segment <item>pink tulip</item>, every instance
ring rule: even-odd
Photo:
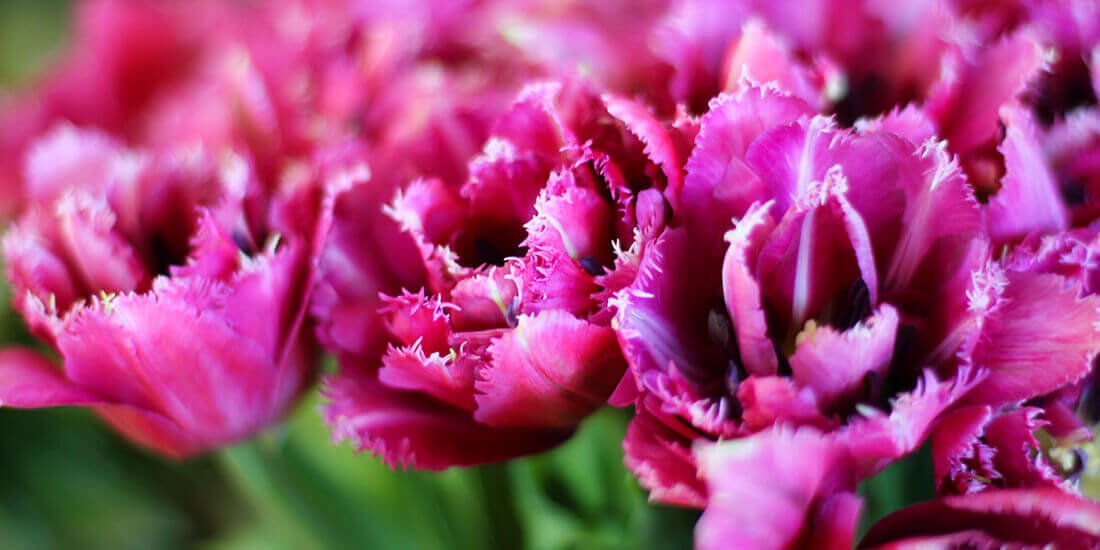
[[[303,186],[267,196],[241,158],[217,158],[200,150],[148,153],[128,150],[101,134],[60,126],[35,146],[28,170],[34,202],[2,241],[16,306],[34,332],[59,354],[61,369],[42,356],[21,350],[6,350],[0,360],[0,398],[7,407],[30,408],[73,405],[90,407],[122,434],[141,445],[172,457],[184,457],[243,439],[281,418],[311,378],[316,348],[303,323],[311,281],[307,263],[312,250],[312,191]],[[269,203],[272,215],[250,216],[258,202]]]
[[[607,298],[634,276],[626,248],[662,224],[667,206],[660,192],[680,188],[682,179],[678,129],[662,125],[637,103],[594,93],[586,83],[570,82],[530,86],[496,122],[481,152],[472,158],[465,178],[446,173],[408,183],[385,209],[379,206],[390,186],[366,179],[365,172],[334,196],[334,221],[320,263],[323,282],[313,306],[323,341],[341,360],[341,372],[326,382],[327,416],[336,434],[380,455],[389,462],[432,469],[500,460],[549,448],[569,435],[580,420],[605,403],[626,369],[610,321]]]

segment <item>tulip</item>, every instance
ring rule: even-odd
[[[334,196],[334,220],[320,262],[322,282],[314,306],[323,342],[340,358],[341,372],[326,381],[327,417],[335,433],[393,463],[433,469],[495,461],[545,449],[565,439],[582,419],[605,403],[626,369],[610,321],[607,298],[634,276],[629,246],[662,223],[667,206],[659,190],[680,188],[682,178],[676,128],[665,127],[635,102],[595,94],[587,84],[568,82],[530,86],[497,121],[481,152],[470,161],[466,179],[442,175],[409,182],[383,211],[376,202],[388,186],[361,179]]]
[[[997,410],[1053,394],[1085,379],[1099,344],[1097,299],[1079,296],[1081,282],[1061,274],[1030,271],[990,257],[982,210],[962,170],[941,141],[915,143],[887,129],[843,130],[800,99],[775,89],[748,89],[716,99],[701,120],[682,189],[670,199],[672,214],[662,231],[642,244],[637,278],[615,297],[616,325],[634,387],[615,396],[637,405],[624,445],[627,463],[656,501],[707,508],[736,527],[775,515],[749,506],[733,516],[718,494],[745,494],[726,486],[734,474],[697,462],[708,442],[744,439],[785,445],[777,454],[800,453],[799,444],[774,433],[792,429],[811,432],[838,455],[834,481],[806,480],[807,486],[790,490],[816,495],[801,504],[819,506],[854,490],[855,484],[920,446],[944,414],[956,407],[981,404]],[[800,481],[777,473],[758,476],[761,489]],[[802,520],[780,526],[777,540],[797,540]],[[1037,334],[1033,329],[1045,314],[1067,320]]]
[[[60,356],[61,368],[41,355],[18,349],[5,351],[0,362],[0,400],[9,407],[86,406],[96,411],[105,421],[133,442],[170,457],[185,457],[244,439],[281,418],[310,380],[315,361],[314,340],[303,325],[310,286],[309,261],[312,245],[309,187],[299,187],[265,197],[241,157],[219,159],[201,151],[143,153],[127,149],[96,132],[59,127],[34,148],[51,153],[32,157],[29,186],[42,199],[33,203],[4,238],[3,247],[16,307],[34,332]],[[244,206],[270,200],[272,214],[254,218]]]

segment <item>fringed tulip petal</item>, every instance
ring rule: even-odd
[[[710,496],[707,507],[696,528],[696,543],[701,548],[788,548],[811,544],[824,548],[848,548],[852,543],[853,527],[840,522],[854,522],[858,506],[846,465],[849,458],[843,447],[816,430],[804,428],[794,431],[780,428],[738,440],[700,446],[697,450],[702,474],[706,479]],[[754,495],[750,506],[745,504],[745,495]]]
[[[324,412],[337,441],[350,440],[356,449],[370,451],[392,466],[411,466],[432,470],[504,460],[514,456],[536,452],[555,446],[571,433],[567,431],[490,427],[473,420],[468,413],[422,395],[386,389],[375,380],[355,379],[351,374],[328,378],[324,391],[331,403]]]
[[[1100,505],[1082,497],[1051,489],[1004,489],[963,496],[952,496],[917,504],[894,513],[877,523],[860,543],[860,548],[891,548],[950,547],[973,545],[988,547],[1021,546],[1084,548],[1100,544]]]
[[[533,316],[520,316],[516,327],[491,344],[492,363],[482,371],[476,386],[478,391],[476,419],[489,425],[564,428],[574,425],[605,403],[622,376],[625,366],[612,331],[580,320],[560,311],[547,310]]]
[[[976,317],[972,348],[962,357],[967,363],[990,372],[986,380],[967,397],[968,402],[1001,405],[1045,394],[1085,376],[1100,345],[1100,330],[1096,322],[1100,303],[1093,297],[1079,298],[1078,290],[1058,275],[1012,272],[994,266],[975,274],[973,287],[969,294],[970,306]],[[1044,322],[1056,311],[1057,324],[1052,325]],[[1041,326],[1048,327],[1036,334],[1035,329]]]

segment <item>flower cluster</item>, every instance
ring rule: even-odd
[[[623,446],[626,464],[654,501],[704,509],[695,535],[700,548],[852,547],[861,511],[857,485],[923,446],[930,446],[938,499],[904,509],[874,525],[861,545],[1100,545],[1100,507],[1076,488],[1100,408],[1100,378],[1093,371],[1100,335],[1100,8],[1095,0],[988,2],[930,0],[899,5],[876,0],[414,1],[305,0],[250,4],[92,0],[79,10],[73,53],[39,88],[9,104],[0,133],[0,189],[11,224],[2,245],[16,309],[62,365],[24,348],[0,352],[0,401],[11,407],[88,406],[134,442],[170,456],[192,455],[249,437],[279,419],[314,380],[321,348],[335,356],[340,368],[319,381],[332,434],[397,466],[437,469],[494,462],[544,451],[566,440],[586,417],[606,405],[634,408]]]

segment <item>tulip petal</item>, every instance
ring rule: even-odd
[[[1021,92],[1030,81],[1039,75],[1044,63],[1040,46],[1027,32],[1021,31],[975,52],[964,52],[961,47],[943,73],[944,77],[930,93],[926,108],[939,125],[940,135],[948,141],[956,154],[963,155],[995,139],[998,131],[997,118],[1000,107]]]
[[[691,439],[675,431],[647,410],[646,406],[640,404],[628,427],[623,443],[625,465],[637,478],[642,487],[648,491],[650,500],[667,504],[700,508],[707,503],[706,486],[698,479],[696,460],[690,447]]]
[[[454,466],[467,466],[498,461],[545,450],[558,444],[570,435],[572,431],[490,427],[474,421],[468,413],[424,396],[385,388],[365,377],[348,373],[342,373],[326,380],[323,392],[330,402],[324,411],[335,441],[350,440],[355,449],[370,451],[392,467],[407,466],[432,470],[441,470]]]
[[[609,328],[593,325],[560,311],[546,310],[532,316],[520,315],[517,327],[493,342],[489,349],[493,362],[482,371],[476,383],[478,408],[474,416],[478,421],[495,426],[529,426],[567,429],[604,404],[620,380],[626,367],[620,353],[614,334]]]
[[[724,90],[735,91],[746,85],[758,87],[774,86],[804,100],[809,104],[825,106],[825,95],[822,78],[796,58],[791,44],[781,35],[770,28],[760,19],[751,19],[742,26],[741,35],[727,53],[724,65]]]
[[[1042,447],[1034,432],[1046,426],[1047,422],[1041,419],[1042,410],[1032,407],[1023,407],[1001,414],[990,420],[985,429],[984,437],[987,443],[996,450],[993,460],[994,465],[1003,478],[1006,487],[1035,487],[1047,485],[1061,486],[1061,476],[1057,474],[1042,452]]]
[[[418,243],[384,212],[382,207],[392,196],[392,188],[369,181],[369,173],[363,165],[357,170],[349,169],[332,178],[334,182],[345,182],[343,187],[334,187],[326,201],[334,221],[326,238],[324,247],[316,260],[319,282],[311,306],[311,313],[320,321],[317,331],[323,342],[342,355],[364,358],[380,358],[386,349],[385,330],[381,330],[381,320],[372,313],[380,306],[379,292],[394,296],[403,288],[418,289],[427,287],[428,275]],[[383,249],[391,252],[385,255],[376,254]],[[376,205],[364,209],[361,205]]]
[[[108,135],[94,130],[79,129],[64,122],[56,126],[35,142],[26,152],[25,183],[28,196],[42,204],[49,204],[78,182],[91,184],[83,189],[90,191],[107,186],[119,174],[125,151],[124,146]]]
[[[1100,505],[1082,497],[1051,489],[1003,489],[962,496],[953,496],[917,504],[894,513],[875,524],[860,543],[860,548],[893,548],[950,547],[974,545],[985,547],[1015,547],[1019,546],[1085,548],[1100,545]]]
[[[755,278],[756,259],[766,239],[775,227],[775,223],[769,213],[773,203],[762,204],[756,203],[751,206],[746,214],[725,237],[730,244],[724,260],[722,271],[724,300],[733,326],[742,363],[749,373],[757,375],[776,374],[778,367],[778,361],[774,344],[768,336],[768,329],[759,284]]]
[[[861,417],[849,420],[843,437],[853,456],[859,457],[861,478],[867,478],[880,471],[893,461],[919,448],[931,432],[935,422],[946,410],[960,402],[961,398],[981,382],[984,373],[961,368],[952,380],[940,381],[930,370],[926,370],[914,389],[901,395],[892,402],[891,412],[887,414],[870,407],[860,408]]]
[[[838,331],[828,326],[815,328],[807,334],[789,359],[793,379],[799,384],[811,389],[824,411],[833,411],[855,398],[862,387],[867,376],[874,376],[881,380],[885,378],[893,356],[898,324],[898,312],[890,305],[882,305],[879,310],[866,320],[845,331]]]
[[[782,424],[795,426],[810,425],[823,429],[834,428],[836,423],[823,416],[813,392],[807,388],[799,388],[789,377],[771,376],[753,376],[740,383],[737,389],[737,398],[743,409],[741,417],[745,428],[751,431],[759,431],[774,425]]]
[[[67,323],[66,330],[58,337],[58,347],[66,362],[66,370],[70,379],[116,401],[160,412],[186,430],[223,443],[248,435],[281,413],[287,403],[276,403],[271,389],[277,381],[273,358],[255,342],[240,336],[221,319],[204,311],[204,304],[182,299],[183,292],[217,301],[218,289],[168,289],[184,282],[164,282],[164,289],[145,296],[128,295],[101,302],[97,307],[83,310]]]
[[[784,549],[811,545],[824,548],[846,548],[851,546],[854,526],[841,526],[838,520],[853,522],[856,518],[852,513],[855,481],[850,477],[845,449],[830,437],[812,429],[804,428],[794,431],[776,428],[746,438],[701,446],[695,451],[710,494],[706,510],[696,526],[696,545],[703,549],[736,548]],[[847,495],[843,501],[831,501],[835,495]],[[746,495],[752,495],[751,506],[745,502]]]
[[[676,212],[702,236],[714,231],[718,237],[729,229],[731,219],[742,217],[752,203],[770,200],[767,188],[746,162],[745,155],[755,140],[768,129],[813,114],[812,108],[803,101],[772,89],[750,89],[734,94],[723,94],[711,100],[709,112],[703,116],[693,151],[687,162],[685,182],[681,200],[683,212]]]
[[[661,190],[669,197],[674,209],[678,205],[680,192],[684,182],[684,163],[674,141],[662,123],[650,113],[644,105],[634,101],[612,95],[605,95],[603,99],[609,114],[623,122],[628,130],[636,137],[645,144],[644,154],[660,168],[667,179],[667,187]]]
[[[731,358],[728,351],[709,337],[708,322],[712,310],[722,303],[721,282],[718,277],[722,259],[718,256],[711,258],[699,253],[700,241],[692,239],[685,228],[666,229],[645,251],[634,283],[616,298],[618,331],[625,355],[635,376],[644,386],[657,379],[647,374],[677,372],[693,388],[690,394],[698,398],[705,387],[719,382],[723,387]],[[683,293],[684,288],[693,288],[691,293]]]
[[[994,243],[1014,242],[1032,233],[1054,233],[1066,229],[1070,221],[1056,180],[1048,167],[1039,142],[1039,131],[1027,111],[1017,106],[1007,106],[1001,109],[1001,117],[1006,128],[1006,136],[997,150],[1004,156],[1005,172],[1000,188],[990,200],[987,207],[989,231]]]
[[[966,397],[968,403],[1002,405],[1049,393],[1068,383],[1078,380],[1089,372],[1093,357],[1100,348],[1099,299],[1094,297],[1078,298],[1079,289],[1058,275],[1005,271],[996,266],[991,266],[983,272],[975,273],[973,288],[968,294],[976,319],[976,329],[962,357],[967,363],[989,371],[988,377]],[[1053,318],[1059,321],[1052,324],[1046,321]]]
[[[8,348],[0,352],[0,406],[19,408],[37,408],[44,407],[99,404],[103,402],[102,398],[65,378],[63,371],[38,353],[26,349]]]
[[[422,392],[463,410],[473,411],[475,407],[474,394],[474,372],[468,362],[456,361],[453,355],[441,355],[438,351],[427,355],[418,342],[408,347],[398,348],[391,347],[382,360],[383,366],[378,372],[378,380],[387,386],[403,390]]]
[[[764,298],[783,326],[796,331],[808,320],[816,318],[823,313],[826,305],[857,280],[862,280],[866,286],[872,303],[877,303],[877,279],[868,232],[861,218],[846,200],[847,181],[838,167],[829,171],[822,181],[809,182],[797,205],[786,212],[770,239],[760,252],[757,267],[757,275]],[[794,334],[785,334],[778,337],[790,337]]]
[[[980,491],[988,487],[988,483],[1000,477],[993,464],[994,449],[980,441],[984,428],[992,416],[992,411],[988,406],[972,406],[961,407],[944,415],[938,422],[932,434],[932,452],[934,476],[936,480],[936,490],[941,494],[966,494]]]

